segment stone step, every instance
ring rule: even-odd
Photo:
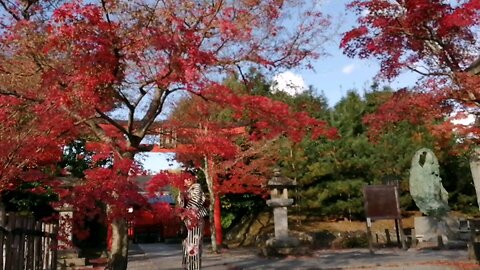
[[[62,259],[58,259],[58,265],[64,267],[85,267],[86,263],[86,262],[85,258],[60,258]]]
[[[94,266],[89,265],[87,266],[77,266],[65,267],[61,268],[63,267],[58,267],[57,270],[77,270],[96,269],[96,268],[92,267]],[[105,268],[101,268],[102,270],[103,269]],[[100,268],[97,268],[98,269],[100,269]]]

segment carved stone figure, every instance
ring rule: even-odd
[[[436,217],[439,218],[445,216],[449,210],[448,203],[448,193],[443,186],[439,174],[439,166],[438,161],[434,153],[430,149],[422,148],[416,152],[412,160],[410,174],[410,193],[415,203],[421,212],[428,216]]]

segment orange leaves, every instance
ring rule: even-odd
[[[232,110],[232,114],[240,121],[252,123],[252,128],[250,132],[250,139],[256,140],[264,138],[273,138],[282,135],[289,136],[292,140],[297,141],[301,140],[304,136],[310,132],[313,137],[317,138],[321,136],[332,138],[335,136],[335,130],[328,127],[324,121],[317,120],[302,112],[297,113],[292,111],[287,104],[264,96],[259,96],[244,94],[238,94],[229,89],[224,86],[218,86],[203,92],[203,96],[225,108]]]
[[[72,138],[71,136],[75,134],[72,130],[73,123],[62,117],[54,107],[45,107],[21,98],[10,96],[1,96],[0,101],[0,117],[2,124],[0,128],[0,165],[0,187],[9,182],[13,179],[19,177],[21,173],[24,177],[29,177],[24,171],[31,172],[33,176],[37,170],[46,169],[47,171],[54,170],[55,164],[60,160],[62,152],[62,146]]]
[[[335,138],[336,130],[327,126],[325,122],[313,118],[304,112],[295,112],[286,104],[268,97],[252,95],[220,85],[213,85],[201,92],[202,98],[195,96],[182,102],[179,107],[174,113],[174,119],[171,123],[177,126],[177,136],[180,143],[177,148],[177,160],[200,167],[205,166],[206,159],[212,163],[208,165],[209,173],[214,175],[214,189],[221,194],[230,193],[243,193],[247,192],[260,193],[264,192],[265,182],[278,155],[278,149],[276,143],[286,138],[296,142],[301,141],[305,136]]]
[[[288,105],[278,101],[275,101],[265,97],[254,97],[244,96],[244,109],[248,114],[251,120],[253,120],[255,129],[253,133],[254,137],[259,138],[264,136],[267,138],[272,138],[284,134],[294,141],[299,141],[310,131],[314,131],[312,135],[316,137],[323,136],[331,136],[332,132],[327,126],[325,122],[311,118],[305,112],[298,113],[292,112]]]

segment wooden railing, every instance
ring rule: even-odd
[[[58,223],[45,223],[35,220],[32,216],[28,216],[13,212],[7,212],[0,205],[0,270],[57,270],[57,243]]]

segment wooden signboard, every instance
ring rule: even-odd
[[[373,253],[372,235],[371,231],[372,221],[384,219],[395,219],[395,224],[398,244],[406,249],[405,237],[403,233],[403,228],[401,220],[401,214],[399,201],[398,188],[394,185],[371,185],[369,186],[365,186],[363,190],[365,206],[368,239],[370,252]]]
[[[398,191],[396,186],[390,185],[372,185],[368,186],[365,186],[363,192],[364,192],[365,204],[366,217],[373,220],[388,219],[400,219],[401,215],[399,203]]]

